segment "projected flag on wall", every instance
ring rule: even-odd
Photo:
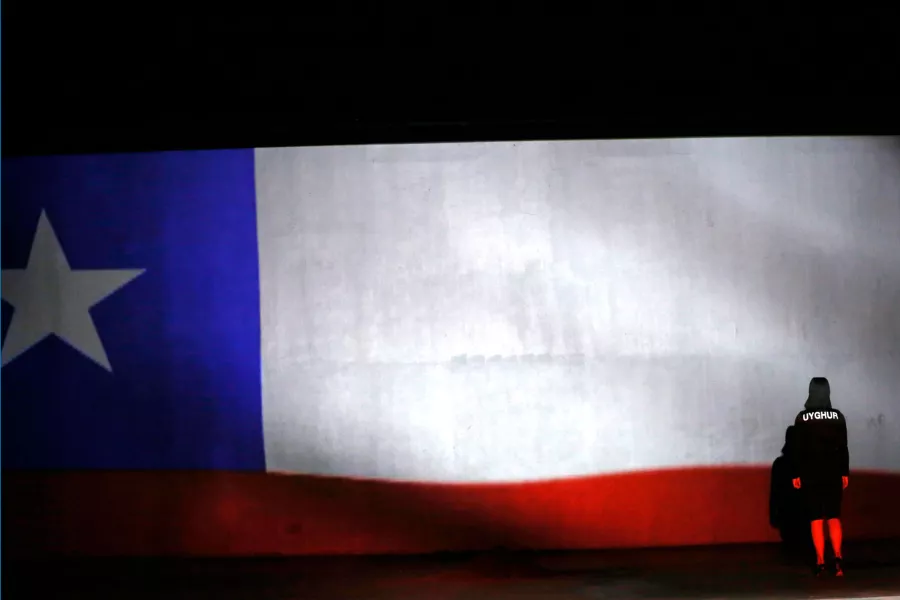
[[[260,380],[258,267],[252,151],[111,156],[29,158],[5,161],[3,172],[3,398],[3,467],[23,468],[182,469],[260,469],[264,468]]]
[[[276,149],[18,158],[3,163],[3,467],[9,469],[250,471],[440,484],[511,484],[665,469],[767,465],[780,452],[786,427],[801,408],[810,376],[829,376],[836,404],[848,417],[853,468],[900,472],[900,424],[897,303],[900,298],[900,171],[892,139],[794,139],[499,143]]]

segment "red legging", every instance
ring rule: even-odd
[[[824,520],[815,520],[811,522],[811,532],[817,560],[817,564],[824,564],[825,537],[824,536]],[[828,519],[828,524],[829,536],[834,554],[836,558],[842,558],[841,548],[842,540],[842,529],[840,519]]]

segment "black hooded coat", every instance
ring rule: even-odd
[[[844,415],[832,406],[830,396],[830,386],[827,378],[817,377],[811,380],[809,387],[809,395],[803,410],[797,416],[794,423],[795,445],[792,461],[792,476],[814,481],[822,481],[849,475],[849,456],[846,421]]]

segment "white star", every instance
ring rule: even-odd
[[[143,273],[144,269],[134,270],[72,270],[46,214],[42,211],[31,249],[26,269],[10,269],[2,271],[2,298],[12,305],[15,311],[2,348],[2,364],[5,365],[50,335],[55,335],[111,373],[112,369],[89,311],[95,305]]]

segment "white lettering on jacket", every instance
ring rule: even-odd
[[[803,421],[816,420],[835,420],[839,419],[837,411],[816,411],[814,412],[808,412],[803,414]]]

